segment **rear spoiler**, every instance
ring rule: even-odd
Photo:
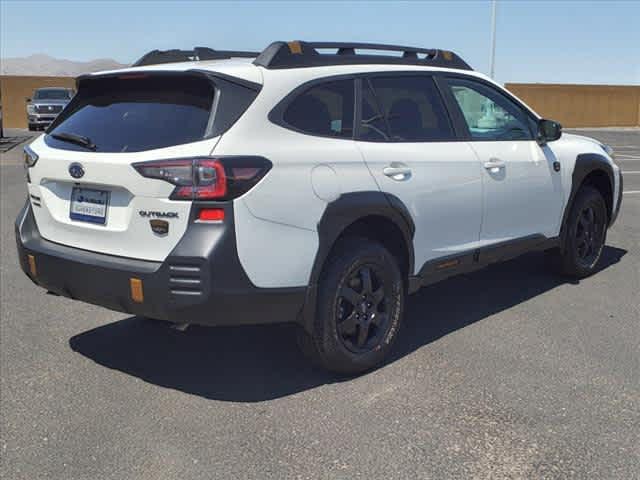
[[[131,65],[133,67],[169,63],[209,60],[218,60],[234,58],[255,58],[260,54],[257,52],[220,50],[216,50],[206,47],[195,47],[191,50],[185,50],[175,49],[160,51],[162,50],[152,50],[144,55]]]
[[[255,91],[260,91],[263,85],[251,81],[218,72],[199,69],[189,69],[184,71],[164,70],[134,71],[117,71],[101,74],[85,74],[81,75],[76,78],[76,89],[79,90],[82,83],[90,80],[101,79],[120,79],[124,81],[151,76],[178,76],[191,75],[203,77],[213,82],[217,79],[236,84]]]

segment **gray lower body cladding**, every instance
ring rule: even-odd
[[[191,222],[184,236],[164,262],[145,261],[102,254],[61,245],[41,238],[29,203],[20,213],[16,222],[16,240],[21,268],[36,284],[54,293],[121,312],[179,323],[191,323],[205,325],[230,325],[292,322],[297,320],[304,302],[306,287],[284,288],[259,288],[253,285],[243,270],[238,258],[235,240],[232,205],[228,203],[223,206],[225,210],[225,222],[208,224]],[[133,301],[130,282],[131,277],[142,281],[144,301]],[[32,274],[29,263],[29,255],[33,256],[37,273]]]

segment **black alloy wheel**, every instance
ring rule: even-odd
[[[582,186],[576,195],[564,227],[563,244],[559,250],[562,273],[577,278],[583,278],[591,274],[595,271],[605,245],[608,221],[607,206],[601,193],[596,189],[590,186]]]
[[[579,214],[575,232],[575,240],[576,254],[578,259],[584,266],[588,266],[592,265],[599,255],[603,246],[604,220],[596,211],[593,205],[588,205],[581,210]]]
[[[351,375],[362,373],[380,365],[390,352],[397,337],[404,310],[405,298],[405,283],[397,258],[379,243],[366,238],[351,237],[339,241],[326,263],[318,285],[318,293],[316,303],[316,314],[311,324],[299,331],[298,341],[304,353],[318,366],[339,373]]]
[[[366,264],[357,268],[349,274],[338,293],[337,312],[337,324],[338,336],[347,349],[355,353],[362,353],[373,349],[380,344],[389,326],[388,307],[391,301],[392,288],[389,282],[385,282],[378,266]]]

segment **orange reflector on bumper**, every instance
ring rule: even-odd
[[[143,288],[142,280],[135,278],[130,278],[130,284],[131,296],[132,300],[138,303],[142,303],[144,301]]]
[[[37,273],[35,258],[33,255],[29,254],[27,257],[29,266],[30,274],[34,277],[36,277]]]

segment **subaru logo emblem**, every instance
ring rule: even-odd
[[[70,175],[74,178],[78,179],[82,177],[84,177],[83,176],[85,172],[83,166],[79,163],[72,163],[69,167],[68,171]]]

